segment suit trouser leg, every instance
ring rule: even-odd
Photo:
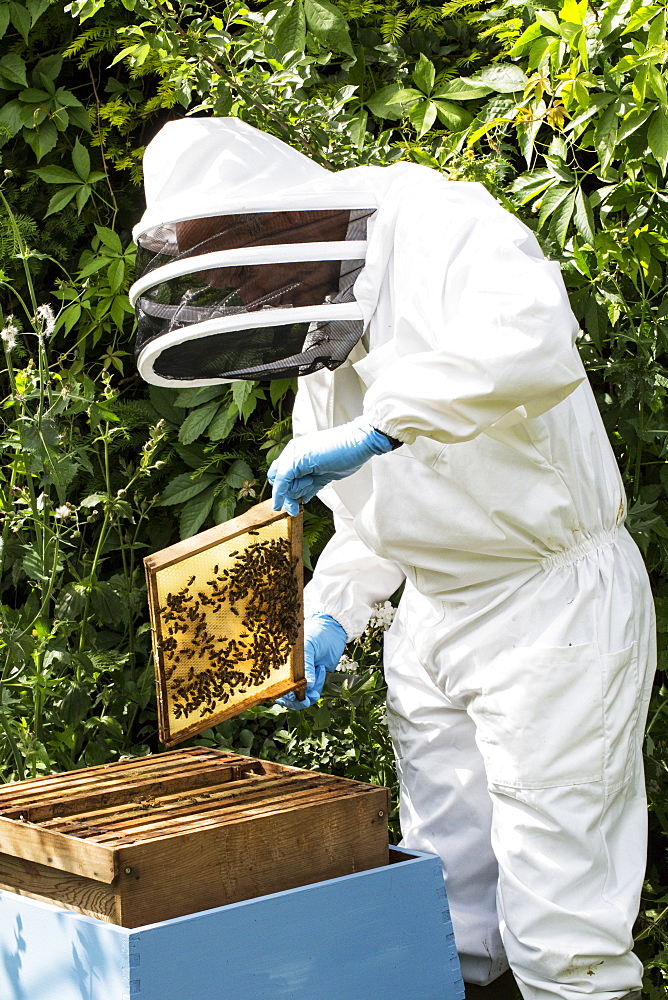
[[[468,698],[455,701],[433,682],[416,655],[410,636],[420,635],[420,620],[401,613],[386,639],[386,669],[388,681],[388,720],[395,745],[400,779],[402,831],[405,845],[441,855],[464,980],[485,985],[506,969],[506,953],[526,1000],[578,1000],[587,995],[616,1000],[640,987],[641,965],[631,951],[631,930],[642,880],[645,816],[639,734],[643,719],[619,708],[639,697],[626,651],[601,656],[596,644],[508,651],[508,661],[499,661],[478,691],[468,680]],[[595,772],[602,749],[606,758],[604,776]],[[600,726],[601,691],[607,716]]]
[[[466,712],[451,706],[420,666],[412,646],[398,624],[386,635],[385,666],[389,689],[388,704],[388,722],[394,745],[400,784],[400,806],[403,846],[439,855],[443,861],[446,887],[464,981],[481,984],[490,983],[508,968],[500,935],[496,899],[498,871],[490,840],[492,804],[487,791],[483,759],[475,743],[475,726]]]

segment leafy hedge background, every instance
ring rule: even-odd
[[[0,755],[3,781],[158,751],[142,560],[145,554],[232,516],[266,496],[266,467],[290,436],[291,382],[176,391],[145,387],[137,378],[132,358],[133,315],[126,298],[135,260],[129,230],[142,212],[141,159],[145,145],[166,121],[186,115],[235,115],[284,139],[330,168],[411,159],[455,179],[479,181],[535,231],[547,254],[560,261],[582,332],[580,347],[627,485],[630,526],[652,574],[659,623],[660,665],[646,743],[652,849],[636,944],[647,965],[646,997],[664,998],[668,976],[668,793],[668,706],[665,637],[668,630],[667,371],[668,135],[666,4],[640,0],[519,2],[327,0],[200,4],[122,0],[0,0],[0,282],[3,331],[0,598]],[[273,706],[258,708],[194,741],[392,784],[392,758],[383,722],[383,679],[378,669],[380,640],[391,611],[383,608],[318,706],[295,717]],[[332,527],[317,500],[306,515],[307,556],[314,559]]]

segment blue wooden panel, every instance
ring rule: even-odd
[[[4,1000],[128,1000],[130,976],[129,955],[129,930],[0,890],[0,997]]]
[[[130,930],[0,890],[0,1000],[462,1000],[463,992],[439,860],[435,857],[405,852],[406,860],[393,865]]]
[[[422,855],[397,864],[152,925],[133,931],[131,947],[138,960],[136,970],[139,987],[131,1000],[319,1000],[461,1000],[463,992],[448,913],[440,861],[435,857]]]

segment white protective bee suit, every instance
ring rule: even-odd
[[[336,533],[321,555],[306,593],[307,613],[329,614],[353,639],[363,631],[375,602],[385,600],[406,580],[397,616],[386,637],[388,716],[400,773],[403,844],[441,855],[464,980],[485,985],[511,966],[526,1000],[615,1000],[641,987],[641,965],[630,949],[644,870],[647,825],[640,746],[654,664],[652,601],[642,560],[624,525],[625,499],[620,476],[574,343],[577,332],[557,263],[546,261],[532,233],[477,184],[448,181],[432,170],[411,164],[328,172],[274,138],[235,121],[190,119],[168,125],[146,151],[153,181],[137,238],[155,258],[133,291],[145,318],[137,355],[143,376],[160,384],[202,385],[237,377],[265,377],[252,347],[258,323],[271,330],[273,376],[301,374],[293,418],[296,436],[335,427],[362,416],[402,446],[366,462],[359,471],[326,487],[320,495],[335,513]],[[211,243],[201,220],[220,216],[219,235],[235,213],[377,208],[367,223],[367,244],[349,225],[350,257],[365,255],[351,295],[289,310],[289,284],[278,284],[272,271],[261,285],[228,269],[255,263],[234,241]],[[327,253],[315,242],[296,253],[261,230],[258,262],[293,261],[346,257],[340,234]],[[316,317],[338,322],[346,337],[358,321],[357,343],[322,361],[312,333]],[[282,372],[279,333],[293,316],[308,333],[296,331]],[[235,365],[234,331],[246,330],[251,359]],[[180,288],[195,253],[194,267],[203,275],[196,292]],[[196,220],[198,236],[184,243],[182,220]],[[334,342],[330,329],[316,344]],[[189,355],[189,335],[200,353]],[[214,289],[226,289],[210,307]]]
[[[557,264],[546,261],[533,235],[476,184],[449,182],[425,168],[403,166],[386,168],[363,271],[354,289],[367,321],[366,339],[336,372],[322,371],[301,379],[293,417],[296,435],[341,424],[363,413],[374,427],[405,444],[320,493],[336,515],[336,534],[324,550],[307,591],[307,612],[330,614],[354,638],[365,628],[373,603],[387,598],[406,578],[406,589],[385,644],[388,713],[401,783],[401,819],[404,845],[441,855],[464,980],[491,983],[510,963],[526,1000],[620,998],[641,985],[641,962],[630,952],[645,863],[646,821],[641,745],[654,665],[652,600],[641,556],[624,527],[625,497],[619,473],[573,341],[577,331]]]

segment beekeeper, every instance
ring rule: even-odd
[[[434,170],[411,164],[328,171],[275,138],[234,119],[189,119],[167,125],[146,149],[147,211],[137,230],[141,274],[131,293],[139,316],[138,366],[145,379],[160,385],[206,385],[233,379],[301,376],[294,412],[295,437],[271,468],[275,507],[293,513],[316,493],[334,510],[336,529],[307,588],[305,634],[310,683],[303,706],[318,700],[326,671],[335,668],[347,641],[361,635],[375,604],[406,583],[385,647],[388,712],[400,779],[403,844],[441,856],[464,980],[485,987],[511,967],[525,1000],[640,998],[641,964],[631,949],[643,875],[647,823],[640,747],[654,663],[652,601],[642,560],[624,525],[626,508],[622,482],[574,342],[578,332],[557,264],[546,260],[533,234],[477,184],[447,181]]]

